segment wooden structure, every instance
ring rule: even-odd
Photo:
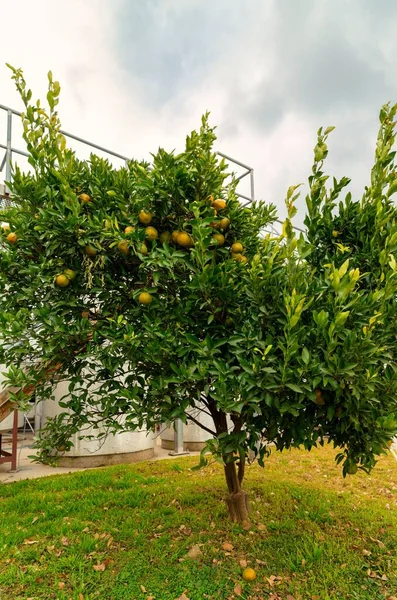
[[[0,423],[13,412],[12,441],[11,452],[7,451],[3,449],[3,435],[0,430],[0,464],[11,462],[11,470],[14,471],[17,469],[17,449],[18,437],[17,439],[18,431],[18,411],[8,397],[7,391],[6,390],[0,393]]]

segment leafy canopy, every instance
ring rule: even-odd
[[[35,388],[39,398],[50,398],[56,383],[67,379],[70,389],[60,404],[66,411],[46,424],[40,438],[41,457],[47,459],[61,443],[70,448],[70,436],[78,431],[101,436],[114,431],[152,426],[178,418],[195,421],[199,410],[211,416],[215,425],[204,425],[213,436],[205,450],[221,460],[232,457],[243,459],[251,448],[263,460],[272,442],[279,449],[302,445],[308,449],[327,439],[342,450],[336,459],[343,462],[344,473],[356,471],[356,464],[369,471],[397,430],[396,415],[396,211],[392,198],[397,189],[393,149],[396,106],[385,105],[380,112],[380,129],[370,184],[359,201],[341,195],[349,180],[329,180],[323,169],[330,129],[319,130],[306,204],[305,233],[297,237],[292,225],[299,186],[289,188],[286,200],[288,216],[278,237],[263,232],[276,218],[275,206],[258,202],[243,209],[236,195],[236,181],[213,150],[215,134],[205,114],[199,131],[187,137],[185,150],[179,154],[159,149],[151,163],[133,160],[120,169],[95,155],[82,162],[65,144],[57,112],[60,87],[49,74],[48,111],[33,103],[21,71],[13,68],[13,76],[26,108],[22,121],[33,172],[23,174],[15,164],[11,186],[14,204],[0,215],[11,228],[3,232],[0,244],[0,330],[3,341],[0,362],[7,366],[7,382],[18,389],[12,396],[22,405]],[[11,230],[17,237],[16,243],[6,239]]]

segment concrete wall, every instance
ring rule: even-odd
[[[73,445],[72,449],[64,454],[60,460],[60,466],[98,466],[138,461],[151,458],[154,454],[154,441],[152,432],[140,431],[126,432],[110,435],[104,440],[80,440],[78,434],[74,435],[72,439]],[[68,391],[68,382],[63,382],[55,390],[55,400],[46,400],[40,405],[42,426],[49,417],[53,417],[65,411],[65,409],[60,407],[58,402]],[[92,435],[96,436],[99,430],[91,430]]]
[[[211,435],[194,423],[191,422],[183,426],[183,434],[184,450],[199,451],[204,447],[206,441],[211,438]],[[164,428],[161,434],[161,446],[166,449],[173,449],[174,445],[174,428]],[[192,410],[192,416],[201,423],[211,429],[214,428],[212,418],[198,410]]]

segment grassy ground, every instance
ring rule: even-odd
[[[343,480],[333,460],[334,450],[327,448],[309,453],[294,451],[272,456],[265,471],[255,466],[248,468],[246,487],[251,496],[253,527],[248,532],[228,522],[222,497],[224,486],[221,469],[214,465],[198,472],[190,469],[196,462],[194,458],[126,465],[6,485],[0,488],[0,600],[38,599],[81,600],[143,600],[208,599],[325,600],[334,599],[383,600],[397,594],[397,464],[390,456],[383,458],[371,476],[360,474]],[[257,579],[251,583],[244,583],[240,574],[246,564],[257,571]]]

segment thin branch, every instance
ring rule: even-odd
[[[202,429],[209,433],[214,437],[216,437],[216,432],[213,431],[201,423],[193,417],[191,415],[187,414],[187,418],[193,422],[197,425]]]

